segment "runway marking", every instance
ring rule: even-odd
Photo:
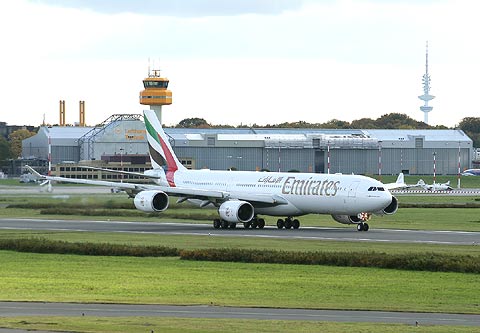
[[[280,318],[286,320],[308,320],[342,322],[362,322],[413,323],[418,320],[421,324],[448,325],[465,325],[480,326],[480,315],[474,314],[428,313],[380,311],[319,309],[260,308],[248,308],[200,305],[170,305],[138,304],[118,304],[70,303],[12,302],[23,306],[1,304],[0,308],[8,316],[41,315],[53,315],[70,316],[82,313],[88,316],[131,316],[162,316],[212,318],[222,317],[229,318],[275,319]],[[8,310],[19,311],[9,315]]]
[[[47,230],[63,232],[100,232],[161,235],[179,235],[225,237],[250,237],[272,239],[289,239],[355,242],[401,243],[444,245],[476,245],[477,241],[472,241],[472,237],[467,241],[458,240],[452,241],[448,240],[422,239],[418,240],[413,237],[406,239],[400,235],[412,234],[423,235],[457,235],[480,236],[480,232],[463,231],[425,230],[379,229],[375,229],[368,233],[359,234],[356,230],[343,228],[323,227],[304,227],[298,231],[281,231],[273,226],[266,226],[263,235],[261,229],[255,230],[244,230],[240,228],[231,230],[213,229],[210,224],[196,224],[173,222],[149,222],[81,220],[56,220],[38,219],[0,218],[0,220],[15,222],[41,222],[45,224],[37,226],[12,226],[0,227],[0,229],[11,230]],[[115,229],[115,225],[127,225],[139,227],[147,227],[154,230],[123,230],[108,229],[106,225]],[[308,235],[308,230],[314,230],[318,232],[337,232],[335,237],[327,235]],[[83,223],[92,225],[103,226],[96,230],[81,228]],[[58,223],[68,225],[77,224],[74,228],[62,227],[51,227]],[[170,231],[168,227],[181,227],[191,230],[184,231],[178,230]],[[383,233],[392,235],[390,240],[382,237]],[[165,231],[158,230],[162,227],[167,227]],[[352,232],[359,236],[352,237]],[[271,234],[264,234],[270,230]]]

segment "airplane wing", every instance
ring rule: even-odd
[[[247,201],[256,206],[269,206],[289,203],[283,197],[276,195],[272,195],[250,194],[244,197],[245,193],[239,196],[235,196],[230,193],[222,191],[198,189],[196,188],[191,188],[173,187],[150,184],[144,184],[121,182],[117,182],[97,180],[70,178],[42,175],[30,166],[26,165],[25,167],[38,179],[53,181],[102,186],[119,188],[136,194],[145,190],[155,190],[164,192],[169,195],[176,197],[182,197],[182,199],[198,199],[208,201],[225,201],[231,199],[237,199]]]
[[[95,185],[101,186],[114,187],[127,190],[136,190],[138,191],[150,189],[153,185],[144,184],[124,183],[107,181],[86,179],[68,178],[53,176],[42,175],[30,166],[26,165],[25,167],[38,179],[63,182],[82,184]]]

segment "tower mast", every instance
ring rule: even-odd
[[[433,107],[428,105],[428,102],[434,98],[436,97],[434,96],[429,94],[430,90],[430,83],[431,79],[428,70],[428,40],[426,43],[426,63],[425,67],[426,69],[425,73],[422,78],[424,94],[417,97],[421,100],[424,101],[424,105],[420,106],[420,110],[425,113],[424,114],[424,123],[428,124],[428,114],[431,110],[432,112]]]

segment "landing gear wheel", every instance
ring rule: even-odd
[[[291,229],[293,225],[292,220],[288,219],[286,219],[285,222],[285,228],[287,229]]]
[[[357,223],[357,231],[363,231],[364,230],[364,226],[363,223],[359,223],[358,225]]]
[[[215,229],[219,229],[221,225],[221,221],[218,219],[214,219],[213,222],[213,226]]]
[[[300,223],[298,219],[294,219],[292,223],[293,229],[299,229],[300,225]]]
[[[225,221],[226,220],[222,220],[221,223],[221,228],[223,229],[227,229],[229,226],[229,222]]]
[[[230,230],[231,229],[235,229],[236,227],[236,223],[230,222],[229,225]]]
[[[258,226],[258,221],[256,220],[252,220],[251,223],[251,227],[252,229],[256,229]]]
[[[257,225],[259,229],[263,229],[265,226],[265,220],[262,218],[260,218],[259,220],[258,218]]]
[[[251,223],[249,222],[244,222],[243,224],[245,229],[249,229],[251,225]]]
[[[368,223],[363,223],[363,231],[368,231],[369,230],[369,226]]]
[[[285,225],[285,224],[284,220],[280,219],[278,219],[277,222],[277,227],[278,229],[282,229]]]

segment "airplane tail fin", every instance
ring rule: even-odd
[[[174,177],[175,172],[179,170],[187,170],[180,162],[176,156],[162,127],[154,111],[152,110],[144,110],[144,118],[151,161],[153,168],[160,168],[164,165],[166,165],[166,170],[167,180],[170,186],[175,186]]]
[[[396,181],[397,184],[405,184],[404,181],[404,175],[402,172],[400,173],[399,174]]]

